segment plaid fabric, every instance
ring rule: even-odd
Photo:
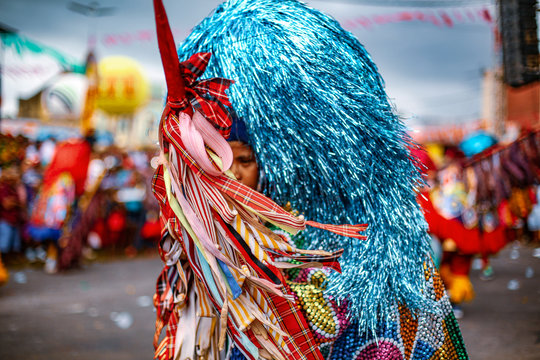
[[[157,349],[156,349],[154,358],[160,360],[167,360],[175,358],[174,357],[176,334],[178,326],[179,318],[178,311],[181,309],[175,308],[171,313],[171,315],[167,324],[166,336],[162,341]]]
[[[358,233],[367,229],[368,224],[346,225],[348,224],[343,225],[321,224],[316,222],[310,221],[306,221],[307,225],[329,231],[342,236],[358,238],[364,240],[368,238],[362,235],[358,235]]]
[[[229,236],[230,240],[234,241],[237,248],[240,252],[245,260],[256,272],[260,276],[276,284],[283,284],[284,280],[279,272],[274,266],[268,265],[268,266],[259,261],[254,255],[245,241],[231,225],[224,223],[222,219],[214,213],[215,219],[220,222],[226,232]]]
[[[314,339],[312,332],[303,315],[295,304],[283,298],[270,294],[263,294],[267,297],[268,303],[272,308],[272,312],[277,315],[277,319],[281,326],[286,329],[289,334],[291,334],[291,338],[286,338],[285,340],[288,347],[291,352],[287,358],[293,360],[299,359],[303,360],[318,359],[322,360],[323,358],[318,346]]]
[[[197,81],[197,80],[205,71],[211,57],[211,53],[196,53],[188,60],[180,63],[180,69],[185,85],[185,91],[187,99],[193,108],[201,112],[215,127],[225,138],[229,137],[232,121],[231,110],[228,109],[231,107],[228,97],[225,92],[234,81],[222,78],[215,78]],[[188,103],[184,100],[178,103],[169,104],[181,111],[187,108]]]
[[[176,267],[172,266],[172,267],[165,266],[157,280],[156,287],[156,292],[154,296],[154,304],[156,311],[156,328],[154,336],[154,347],[157,348],[157,344],[161,331],[165,325],[169,323],[170,317],[174,310],[174,295],[179,277]]]
[[[164,204],[166,201],[166,189],[165,184],[163,178],[163,166],[160,165],[156,170],[153,176],[152,183],[152,193],[153,191],[155,197],[160,205]]]

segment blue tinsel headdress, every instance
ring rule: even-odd
[[[411,142],[386,95],[383,82],[370,56],[356,38],[328,16],[295,0],[231,0],[221,5],[195,28],[178,51],[182,61],[195,52],[211,52],[213,56],[204,76],[230,78],[236,82],[228,91],[235,112],[245,121],[252,146],[266,178],[264,192],[280,204],[291,202],[293,208],[305,213],[306,217],[320,222],[341,223],[368,223],[368,241],[347,239],[312,230],[305,235],[311,248],[346,248],[343,258],[343,274],[334,276],[331,280],[329,291],[341,298],[349,298],[352,313],[362,330],[375,330],[378,321],[385,320],[396,300],[414,309],[429,310],[430,302],[421,294],[424,287],[424,263],[428,256],[429,247],[426,222],[415,199],[415,190],[421,181],[421,175],[411,160],[408,148]]]

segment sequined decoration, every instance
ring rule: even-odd
[[[380,321],[377,327],[376,335],[366,337],[358,331],[358,327],[353,324],[347,328],[343,335],[333,344],[328,360],[341,360],[345,359],[364,360],[388,359],[393,360],[411,359],[420,360],[464,360],[468,358],[457,322],[439,276],[434,270],[426,268],[426,276],[427,294],[436,301],[438,311],[436,315],[421,313],[413,316],[411,311],[405,306],[401,305],[393,308],[390,317],[385,321]]]
[[[294,278],[287,282],[290,288],[294,293],[297,301],[302,310],[318,344],[333,342],[340,336],[349,324],[347,316],[347,303],[345,302],[338,305],[332,296],[324,293],[328,272],[320,269],[304,269]]]

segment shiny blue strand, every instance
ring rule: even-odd
[[[351,312],[360,331],[367,336],[374,335],[379,321],[386,321],[396,300],[415,310],[431,311],[433,303],[422,295],[425,281],[423,264],[428,257],[429,243],[424,217],[415,199],[415,191],[422,183],[421,176],[407,149],[413,145],[385,92],[383,81],[369,54],[356,38],[340,26],[334,19],[295,0],[230,0],[220,6],[197,26],[179,48],[179,57],[183,61],[196,52],[211,51],[213,57],[204,75],[208,77],[223,77],[236,81],[227,92],[239,117],[245,121],[250,139],[264,177],[263,192],[282,205],[289,202],[308,219],[324,223],[368,223],[367,240],[348,239],[315,229],[305,231],[306,243],[310,248],[345,249],[342,261],[343,273],[331,276],[329,291],[340,299],[348,299]]]

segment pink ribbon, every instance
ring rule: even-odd
[[[205,117],[200,112],[196,111],[192,117],[182,111],[179,115],[179,126],[181,139],[187,151],[194,159],[204,171],[213,176],[218,176],[231,167],[233,159],[232,151],[228,143],[223,137]],[[205,145],[212,149],[222,162],[222,170],[218,169],[209,157]]]

